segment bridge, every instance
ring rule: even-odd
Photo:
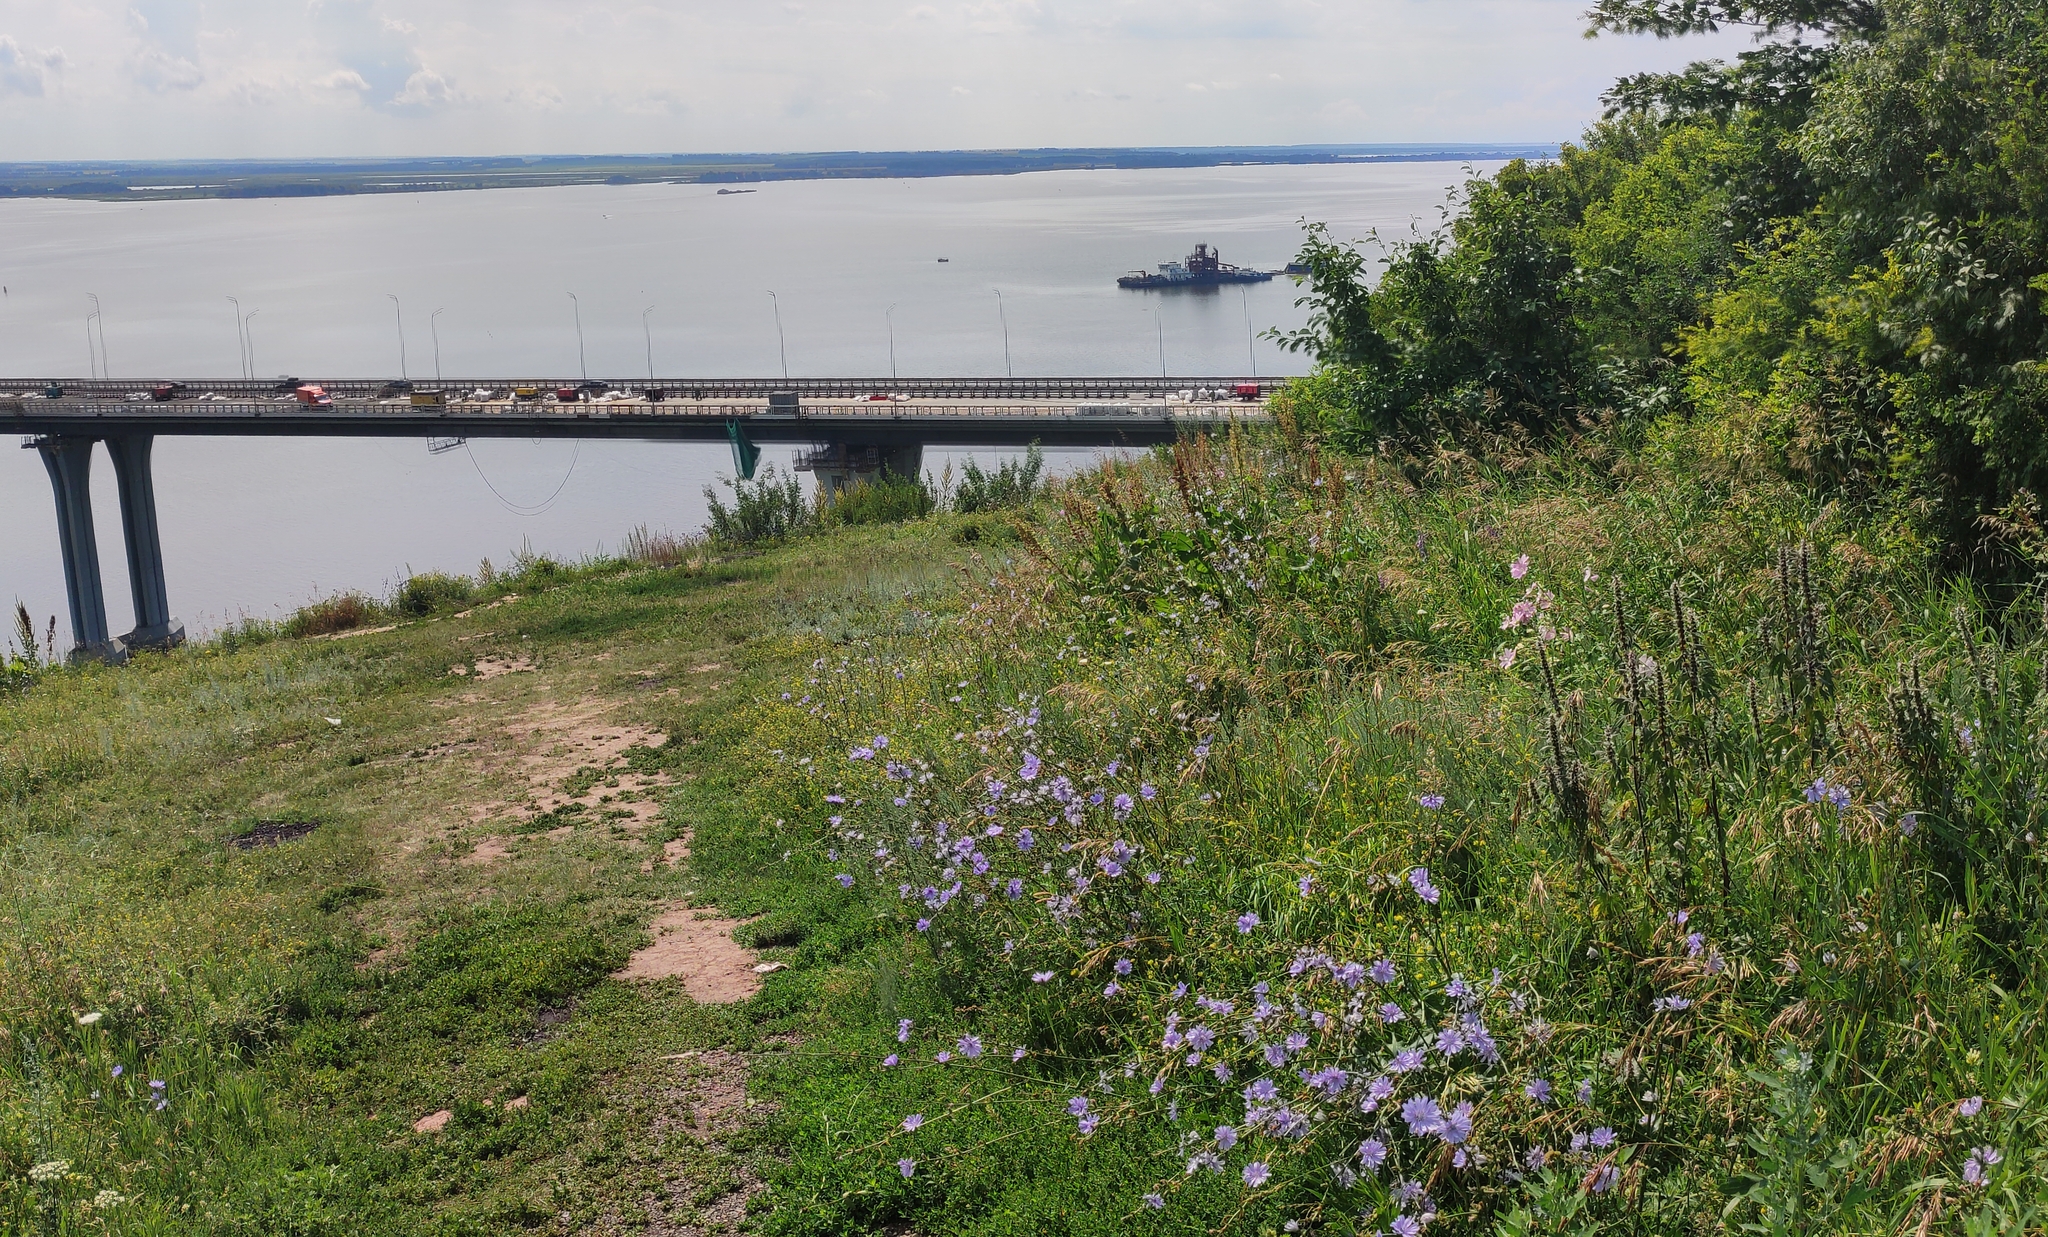
[[[1265,417],[1265,402],[1282,380],[1102,377],[1017,379],[681,379],[632,383],[547,379],[461,379],[442,383],[186,381],[139,384],[112,380],[0,379],[0,427],[10,427],[40,453],[53,486],[76,659],[125,660],[131,650],[167,649],[183,642],[184,628],[169,610],[149,458],[157,436],[423,437],[434,450],[485,437],[608,438],[729,444],[737,476],[753,478],[762,443],[799,444],[798,469],[813,472],[827,493],[882,474],[917,477],[925,444],[1091,446],[1148,446]],[[116,474],[136,626],[118,637],[108,629],[89,489],[93,448],[104,442]]]

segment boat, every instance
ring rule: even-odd
[[[1203,243],[1197,244],[1194,251],[1184,261],[1159,264],[1156,272],[1134,271],[1118,279],[1118,287],[1130,289],[1212,286],[1271,281],[1276,273],[1234,266],[1221,261],[1220,252]]]

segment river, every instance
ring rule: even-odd
[[[808,376],[890,376],[901,376],[1149,374],[1186,374],[1299,374],[1306,363],[1253,333],[1303,322],[1292,280],[1205,292],[1123,292],[1116,275],[1179,257],[1206,241],[1239,265],[1278,268],[1297,250],[1302,218],[1325,220],[1341,238],[1430,227],[1464,167],[1438,163],[1071,172],[960,178],[775,182],[724,195],[701,185],[598,186],[380,196],[166,202],[0,201],[0,375],[83,377],[102,363],[114,378],[227,377],[242,372],[245,333],[258,375],[462,377],[545,374],[623,379],[781,375]],[[352,588],[382,593],[411,571],[467,571],[523,548],[570,559],[603,550],[636,526],[689,534],[705,521],[704,488],[732,468],[726,448],[684,444],[484,441],[437,456],[406,440],[160,438],[155,484],[172,606],[196,635],[247,616],[277,617],[313,596]],[[21,598],[41,624],[57,614],[60,647],[69,641],[50,487],[36,454],[0,452],[0,605]],[[98,456],[93,488],[110,627],[126,631],[131,615],[111,467]],[[1094,454],[1057,453],[1055,471],[1085,467]],[[934,472],[968,451],[927,450]],[[788,450],[770,449],[763,460],[787,466]]]

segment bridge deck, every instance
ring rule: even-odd
[[[1124,379],[963,380],[813,380],[786,385],[760,380],[679,383],[662,387],[666,399],[651,401],[642,386],[618,388],[572,403],[557,402],[558,383],[448,383],[442,406],[416,406],[410,395],[378,397],[388,383],[324,383],[335,403],[313,408],[272,384],[237,382],[191,383],[180,397],[161,401],[130,383],[0,383],[0,426],[27,435],[204,435],[614,438],[724,442],[729,422],[739,421],[753,441],[884,446],[936,443],[1084,445],[1143,445],[1265,417],[1264,397],[1276,383],[1261,383],[1258,398],[1214,397],[1217,391],[1236,392],[1237,380],[1209,378],[1160,382]],[[769,407],[768,393],[797,387],[801,403],[796,413]],[[545,393],[536,399],[511,396],[519,386]],[[1193,390],[1211,397],[1187,401],[1180,393]],[[53,385],[65,393],[53,399],[42,392]]]

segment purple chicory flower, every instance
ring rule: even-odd
[[[1089,1100],[1085,1097],[1078,1096],[1070,1098],[1065,1108],[1069,1115],[1078,1117],[1085,1114],[1089,1107]]]
[[[1091,1134],[1099,1123],[1099,1117],[1092,1114],[1079,1116],[1077,1123],[1077,1132],[1084,1136]]]
[[[1393,983],[1397,976],[1396,967],[1390,960],[1383,958],[1373,963],[1367,972],[1371,979],[1378,984],[1385,985]]]
[[[905,1117],[901,1124],[904,1131],[913,1132],[920,1128],[924,1121],[922,1113],[914,1113]]]
[[[1440,794],[1427,794],[1419,797],[1416,802],[1425,809],[1433,811],[1443,808],[1446,798]]]
[[[1524,1092],[1527,1097],[1538,1104],[1545,1104],[1551,1101],[1553,1093],[1552,1085],[1546,1080],[1539,1077],[1534,1079],[1525,1087]]]
[[[1613,1145],[1616,1140],[1615,1133],[1610,1127],[1596,1127],[1590,1134],[1589,1139],[1590,1144],[1595,1148],[1604,1149]]]
[[[1255,912],[1247,912],[1236,919],[1236,925],[1240,934],[1248,934],[1262,922]]]
[[[1384,1164],[1388,1153],[1386,1145],[1378,1138],[1370,1138],[1361,1143],[1358,1152],[1358,1156],[1365,1169],[1375,1170]]]
[[[1436,1133],[1444,1128],[1444,1116],[1438,1105],[1432,1100],[1423,1096],[1415,1096],[1403,1103],[1401,1117],[1406,1123],[1411,1135],[1422,1136]]]
[[[1161,1194],[1155,1192],[1146,1194],[1141,1198],[1145,1206],[1154,1210],[1163,1209],[1166,1205],[1166,1201]]]
[[[1407,876],[1407,881],[1422,900],[1432,905],[1437,904],[1440,898],[1440,892],[1430,881],[1428,868],[1418,867],[1411,870]]]
[[[1975,1117],[1981,1111],[1984,1102],[1982,1096],[1972,1096],[1961,1101],[1958,1105],[1958,1114],[1965,1118]],[[119,1071],[117,1066],[116,1072],[117,1076]]]
[[[1054,978],[1054,972],[1050,971],[1041,971],[1033,973],[1031,978],[1034,983],[1042,984],[1048,982]]]
[[[1028,751],[1023,754],[1021,767],[1018,774],[1020,780],[1028,782],[1037,779],[1042,768],[1042,762],[1038,756]]]
[[[882,1064],[885,1067],[896,1067],[899,1063],[899,1058],[897,1054],[891,1053],[883,1059]]]
[[[1248,1187],[1257,1188],[1265,1184],[1270,1178],[1271,1174],[1268,1165],[1261,1161],[1255,1161],[1245,1166],[1242,1174],[1244,1182]]]
[[[908,1158],[897,1160],[897,1166],[902,1177],[907,1179],[912,1177],[918,1161]]]
[[[1530,557],[1526,554],[1522,554],[1513,561],[1510,566],[1511,578],[1518,581],[1526,577],[1530,569]]]
[[[1238,1133],[1232,1126],[1217,1126],[1214,1133],[1215,1140],[1219,1151],[1227,1152],[1233,1148],[1238,1141]]]
[[[966,1035],[957,1040],[956,1047],[961,1056],[968,1059],[977,1059],[983,1054],[983,1043],[978,1037],[971,1035]]]
[[[854,877],[849,874],[842,873],[837,875],[836,880],[844,889],[849,889],[853,888],[855,881]]]
[[[906,1043],[910,1035],[913,1025],[913,1020],[905,1018],[899,1020],[897,1032],[897,1039],[899,1043]]]

